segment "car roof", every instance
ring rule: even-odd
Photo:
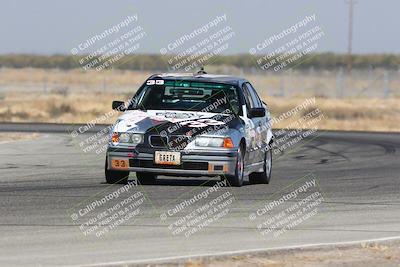
[[[207,82],[212,82],[230,84],[234,85],[238,85],[240,81],[245,81],[245,79],[243,78],[232,76],[227,75],[205,74],[179,73],[163,73],[159,74],[155,74],[149,77],[149,79],[152,79],[161,78],[165,80],[177,80],[186,81]]]

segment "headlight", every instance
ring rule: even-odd
[[[197,137],[195,140],[195,144],[196,146],[205,147],[222,147],[223,143],[223,138],[202,137],[201,137]]]
[[[201,147],[220,147],[231,148],[233,147],[233,143],[231,139],[232,138],[226,137],[200,137],[202,136],[195,138],[195,145]]]
[[[132,144],[138,144],[143,142],[144,138],[143,139],[143,134],[133,133],[134,134],[128,133],[120,133],[114,132],[111,139],[112,143],[117,144],[117,143]]]
[[[133,144],[138,144],[143,142],[143,135],[141,134],[132,134],[131,136],[131,140]]]
[[[121,133],[119,136],[119,141],[122,143],[128,143],[130,140],[130,135],[127,133]]]

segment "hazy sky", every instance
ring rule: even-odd
[[[235,31],[235,38],[231,43],[226,53],[247,53],[249,49],[268,37],[283,30],[309,15],[316,14],[316,24],[322,28],[325,34],[324,38],[319,42],[318,51],[345,52],[347,48],[348,5],[345,0],[277,0],[273,1],[261,0],[248,1],[218,0],[117,0],[111,1],[94,0],[0,0],[0,54],[13,53],[53,54],[58,53],[69,54],[72,48],[96,34],[118,23],[129,15],[138,14],[137,24],[143,27],[146,34],[137,53],[158,53],[164,45],[206,23],[218,15],[227,14],[227,24]],[[354,12],[354,30],[353,49],[355,53],[400,53],[399,15],[400,0],[358,0]]]

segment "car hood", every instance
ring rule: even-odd
[[[233,114],[200,112],[183,111],[169,110],[149,110],[145,111],[139,110],[128,110],[121,116],[118,119],[114,125],[113,130],[115,132],[126,132],[149,133],[173,135],[186,135],[194,130],[197,134],[206,132],[212,134],[222,128],[228,129],[239,129],[242,127],[243,123],[242,119]]]

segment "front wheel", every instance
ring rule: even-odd
[[[126,184],[128,181],[129,175],[129,171],[124,171],[108,170],[108,161],[106,157],[105,168],[105,178],[107,183],[110,184]]]
[[[232,175],[226,177],[231,187],[232,186],[236,187],[240,187],[243,185],[244,165],[244,152],[242,148],[243,147],[239,147],[237,154],[236,166],[235,171],[235,175],[232,176]]]
[[[263,172],[257,173],[252,173],[249,177],[250,183],[255,184],[257,183],[262,184],[269,184],[271,178],[272,166],[272,151],[273,150],[269,149],[265,152],[263,168]]]

